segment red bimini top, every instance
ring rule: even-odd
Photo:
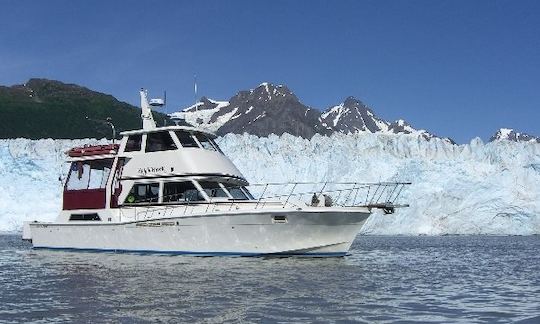
[[[69,157],[78,157],[87,156],[100,155],[117,154],[119,148],[119,144],[109,144],[107,145],[99,145],[91,146],[77,147],[70,149],[67,153]]]

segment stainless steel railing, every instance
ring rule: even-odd
[[[231,211],[235,208],[255,209],[276,208],[291,208],[302,209],[310,206],[315,207],[363,207],[371,209],[376,208],[381,209],[386,213],[393,213],[395,208],[409,206],[404,204],[396,204],[402,191],[411,182],[389,182],[371,183],[349,182],[294,182],[290,183],[273,183],[251,184],[248,189],[258,197],[253,199],[228,199],[220,197],[212,197],[208,200],[200,201],[183,201],[163,202],[164,198],[178,197],[178,194],[152,198],[131,204],[125,204],[121,207],[134,208],[134,220],[161,218],[170,215],[189,215],[207,213],[219,211]],[[242,186],[234,187],[228,186],[226,188],[245,188]]]

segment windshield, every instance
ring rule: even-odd
[[[225,187],[232,197],[233,199],[238,200],[246,200],[253,199],[253,198],[249,193],[245,187],[241,186],[236,186],[228,184],[224,184]]]
[[[227,193],[223,190],[219,184],[220,183],[214,182],[204,181],[200,181],[199,183],[210,199],[211,198],[228,198],[228,197]]]

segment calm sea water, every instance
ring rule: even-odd
[[[540,323],[540,237],[494,237],[476,236],[454,237],[386,237],[358,236],[349,256],[330,259],[288,258],[197,257],[100,253],[82,253],[33,250],[16,235],[2,235],[0,239],[0,322],[44,321],[49,322],[238,322],[394,322],[411,321],[434,322],[498,322],[521,321],[528,323]]]

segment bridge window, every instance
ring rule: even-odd
[[[245,193],[240,186],[236,186],[226,185],[225,186],[227,190],[233,198],[233,199],[238,200],[248,200],[249,198]]]
[[[159,194],[159,183],[148,183],[140,184],[140,183],[134,185],[130,191],[124,203],[130,204],[135,203],[147,203],[158,202]]]
[[[202,134],[197,134],[196,136],[201,145],[204,149],[216,151],[216,148],[212,142],[214,142],[206,136]]]
[[[248,198],[249,199],[253,200],[255,199],[248,189],[245,187],[241,187],[242,191],[245,193]]]
[[[204,197],[200,193],[195,187],[192,182],[170,182],[164,184],[163,202],[175,202],[198,201],[204,201]]]
[[[168,131],[164,132],[158,132],[148,133],[147,136],[146,152],[155,152],[160,151],[173,150],[177,149],[175,144]]]
[[[223,190],[219,184],[219,183],[215,182],[199,181],[199,183],[210,199],[211,198],[222,198],[220,197],[228,198],[228,197],[227,193]]]
[[[130,135],[128,138],[124,152],[140,151],[141,149],[142,135],[140,134],[136,134],[134,135]]]
[[[184,147],[198,147],[198,145],[191,134],[187,132],[181,131],[176,131],[176,134],[183,148]]]

